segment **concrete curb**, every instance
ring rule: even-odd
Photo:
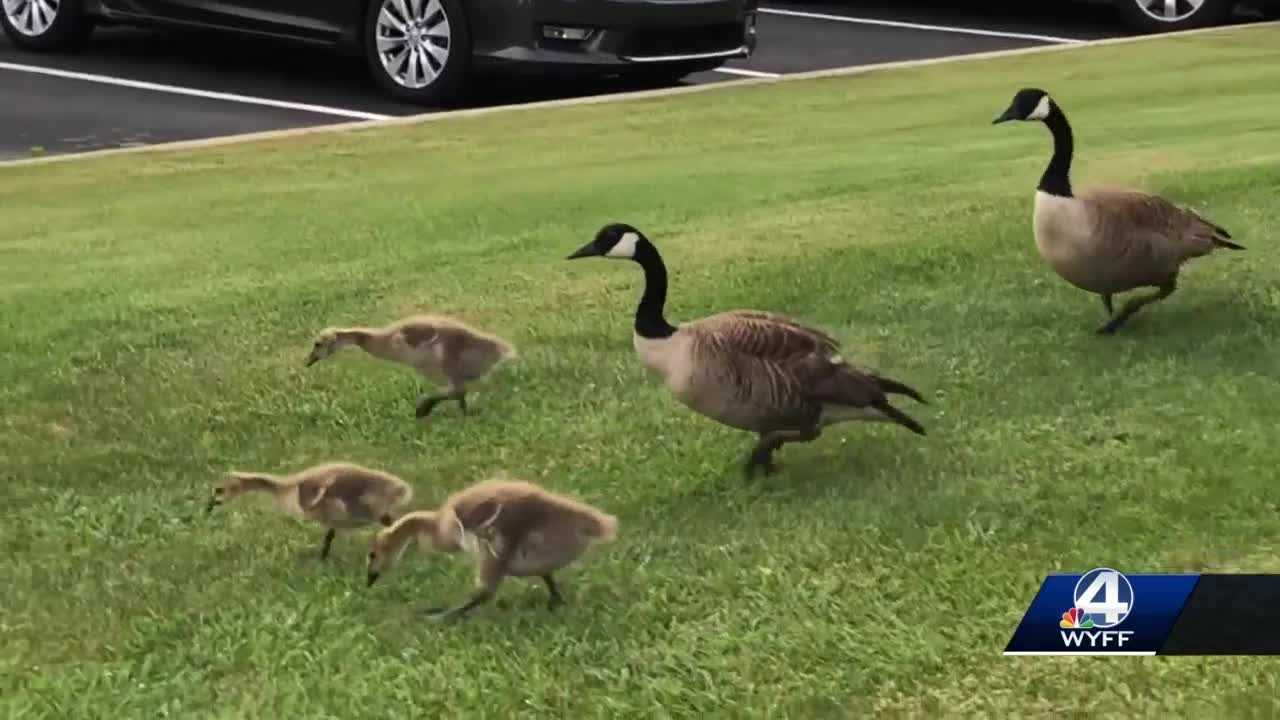
[[[1110,38],[1079,43],[1048,45],[934,58],[835,68],[763,78],[749,78],[733,81],[642,91],[614,93],[584,97],[419,114],[376,120],[339,123],[140,146],[108,149],[76,154],[21,159],[0,162],[0,169],[90,160],[121,155],[177,151],[327,133],[335,133],[437,122],[492,114],[639,100],[779,83],[850,76],[877,72],[1045,53],[1077,51],[1090,48],[1179,38],[1193,35],[1223,34],[1267,28],[1280,29],[1280,20],[1157,34]]]

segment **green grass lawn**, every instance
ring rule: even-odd
[[[1280,667],[1262,658],[1006,658],[1000,654],[1045,573],[1108,565],[1126,571],[1278,571],[1280,256],[1274,233],[1280,178],[1280,31],[1267,27],[1124,45],[602,105],[518,112],[347,134],[0,170],[0,505],[0,716],[25,717],[603,717],[973,715],[1007,718],[1081,711],[1271,717],[1280,711]],[[781,452],[782,474],[745,482],[739,468],[753,439],[685,411],[640,366],[631,347],[631,315],[643,281],[634,265],[562,259],[609,220],[635,223],[661,247],[672,271],[671,320],[742,306],[782,311],[825,327],[847,343],[848,355],[926,391],[932,405],[901,404],[929,428],[923,439],[894,426],[849,425]],[[375,465],[412,481],[421,507],[501,470],[593,502],[620,517],[620,536],[563,576],[569,606],[549,615],[540,585],[509,580],[495,604],[460,625],[434,626],[416,613],[471,590],[465,558],[414,554],[370,591],[362,584],[369,533],[339,535],[327,566],[312,558],[323,532],[248,501],[203,516],[209,486],[231,468],[285,472],[333,458]],[[1077,130],[1076,184],[1134,184],[1197,206],[1249,248],[1194,262],[1171,300],[1149,308],[1112,339],[1096,336],[1102,304],[1056,279],[1035,253],[1030,226],[1032,191],[1051,149],[1041,125],[990,126],[1020,86],[1044,86],[1062,103]],[[412,418],[418,378],[353,351],[304,370],[312,335],[325,325],[378,324],[416,310],[453,313],[514,340],[522,354],[471,398],[471,418],[444,404],[427,425]]]

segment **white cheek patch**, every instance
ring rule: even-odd
[[[606,253],[606,256],[617,258],[634,258],[636,247],[639,237],[637,233],[632,232],[628,232],[623,234],[619,241]]]
[[[1050,109],[1050,99],[1048,95],[1044,95],[1041,99],[1033,111],[1027,117],[1028,120],[1044,120],[1049,115]]]

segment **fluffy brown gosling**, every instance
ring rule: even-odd
[[[367,585],[372,586],[380,576],[396,564],[411,541],[429,543],[435,551],[453,553],[464,551],[473,556],[476,567],[476,590],[467,601],[453,608],[432,608],[426,612],[438,621],[462,616],[493,598],[504,577],[541,577],[550,595],[547,608],[553,609],[564,602],[552,574],[578,559],[592,542],[610,542],[617,536],[617,518],[576,500],[549,491],[531,483],[498,478],[478,483],[449,496],[438,510],[410,512],[376,534],[368,556]]]
[[[517,353],[513,345],[500,337],[477,330],[456,319],[441,315],[414,315],[380,328],[327,328],[319,334],[306,361],[308,367],[330,356],[343,347],[355,345],[376,358],[409,366],[437,385],[445,385],[445,393],[425,395],[418,400],[415,413],[419,419],[428,416],[441,401],[452,400],[457,402],[463,414],[467,415],[466,386],[482,378],[502,362],[516,357]]]
[[[378,523],[386,527],[393,523],[393,511],[413,498],[412,488],[402,480],[390,474],[349,463],[334,462],[317,465],[286,476],[234,471],[214,487],[206,512],[245,493],[260,492],[271,495],[280,511],[327,526],[320,555],[321,559],[327,558],[337,529],[352,529]]]

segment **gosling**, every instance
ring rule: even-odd
[[[468,413],[466,398],[468,384],[478,381],[501,363],[517,357],[517,351],[511,343],[495,335],[477,330],[457,319],[441,315],[413,315],[380,328],[327,328],[319,334],[306,361],[307,368],[330,356],[343,347],[354,345],[377,358],[409,366],[437,385],[446,385],[446,392],[421,396],[417,404],[415,414],[417,418],[427,418],[439,403],[448,400],[456,400],[464,416]]]
[[[377,524],[389,527],[394,520],[393,511],[413,500],[413,490],[406,482],[391,474],[349,463],[335,462],[317,465],[286,476],[234,471],[214,487],[207,512],[245,493],[262,492],[272,497],[280,510],[293,516],[319,523],[327,527],[320,554],[322,560],[327,558],[338,529],[352,529]]]
[[[527,482],[501,478],[483,481],[450,495],[437,511],[412,511],[375,535],[368,557],[367,586],[372,586],[380,576],[397,563],[410,542],[429,543],[435,551],[450,553],[465,551],[473,557],[476,569],[476,590],[466,602],[451,608],[433,608],[426,611],[435,621],[463,616],[493,598],[504,577],[540,577],[549,592],[548,610],[565,603],[552,573],[576,561],[592,543],[609,543],[616,538],[618,522],[614,516],[583,503]]]

